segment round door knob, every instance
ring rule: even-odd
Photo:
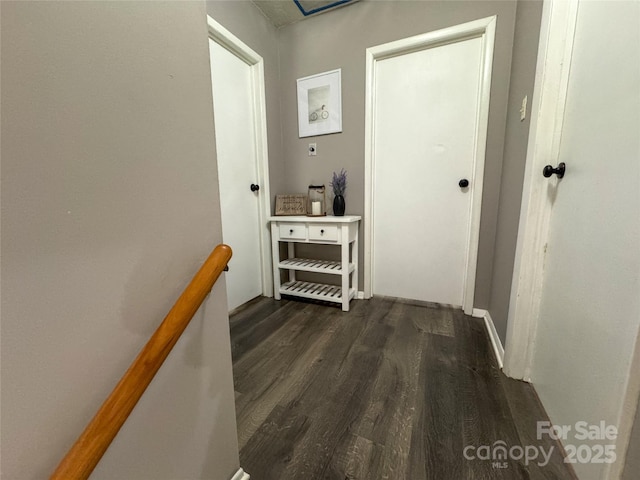
[[[469,181],[466,179],[461,179],[459,182],[459,187],[464,188],[468,187],[469,185]]]
[[[252,192],[254,192],[258,191],[260,187],[258,186],[260,185],[255,184],[251,184],[250,188]]]
[[[543,170],[543,176],[547,178],[551,177],[553,174],[557,174],[557,178],[563,178],[564,175],[566,170],[566,164],[563,162],[559,163],[559,164],[557,168],[553,168],[552,165],[546,165]]]

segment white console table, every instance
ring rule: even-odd
[[[279,300],[282,294],[338,303],[342,306],[342,311],[349,311],[349,301],[357,295],[358,287],[358,231],[360,216],[327,216],[319,217],[297,216],[270,216],[271,227],[274,283],[274,298]],[[295,257],[295,243],[334,245],[341,245],[341,261],[329,261]],[[341,286],[300,281],[296,280],[296,271],[302,271],[341,276]],[[279,242],[288,242],[288,258],[281,261]],[[282,284],[280,270],[288,270],[289,280]]]

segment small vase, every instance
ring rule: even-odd
[[[333,206],[333,212],[335,216],[344,216],[346,206],[345,203],[344,197],[341,195],[337,195],[334,197]]]

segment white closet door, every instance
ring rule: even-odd
[[[228,308],[232,310],[262,293],[262,273],[260,249],[259,208],[258,193],[250,190],[251,184],[257,184],[257,169],[255,115],[251,67],[238,57],[210,39],[210,51],[216,142],[222,217],[223,241],[233,249],[233,256],[229,264],[230,271],[225,274],[227,286]]]
[[[377,61],[375,75],[373,187],[373,293],[378,294],[462,306],[469,237],[472,191],[474,187],[473,165],[478,117],[482,39],[474,38]],[[462,189],[458,184],[464,178],[470,185]]]

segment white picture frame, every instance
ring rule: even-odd
[[[299,132],[299,138],[323,135],[342,132],[341,69],[337,69],[298,79],[297,80],[298,118]]]

